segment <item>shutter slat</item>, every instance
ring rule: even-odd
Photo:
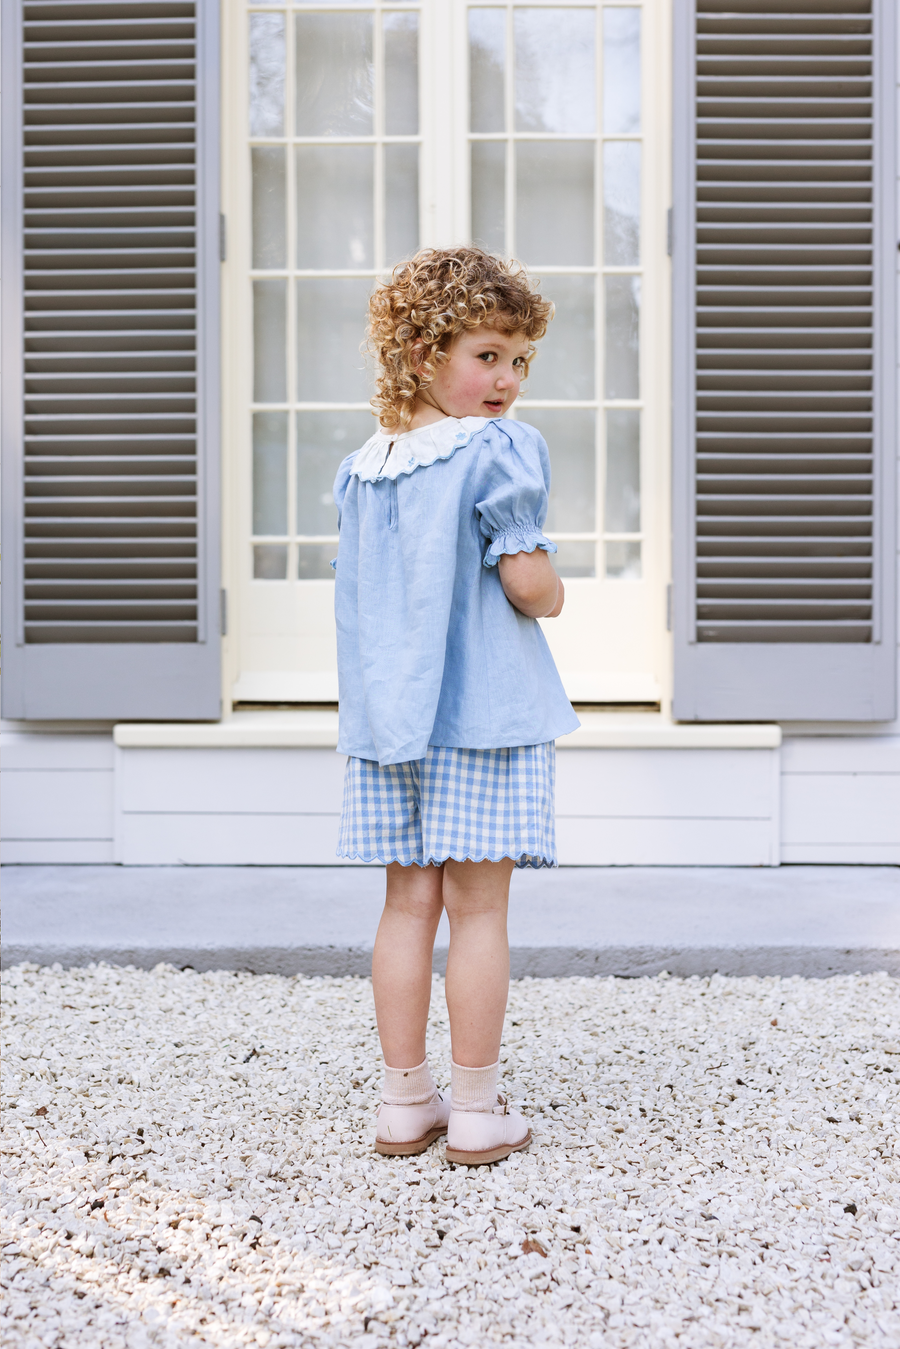
[[[196,417],[196,46],[194,4],[140,4],[31,4],[24,5],[25,443],[25,642],[195,641],[198,594],[197,560],[186,562],[182,528],[198,524]],[[108,561],[88,560],[99,549],[98,524],[122,538],[107,548]],[[73,545],[71,533],[87,530],[86,538]],[[125,571],[115,557],[132,558]]]
[[[674,8],[675,68],[673,291],[676,334],[673,357],[674,715],[687,720],[874,720],[896,716],[896,447],[894,390],[896,373],[895,198],[896,0],[686,0]]]
[[[735,18],[728,4],[702,3],[697,18],[696,58],[701,94],[694,128],[697,165],[695,312],[699,343],[694,402],[698,438],[695,483],[697,528],[711,519],[743,533],[745,551],[798,515],[816,517],[816,530],[839,536],[845,525],[873,529],[871,358],[849,345],[848,327],[868,346],[873,328],[872,86],[868,77],[847,91],[843,76],[871,75],[871,15],[849,16],[819,4],[803,14],[769,13],[764,2]],[[715,549],[705,553],[696,584],[696,640],[718,642],[871,641],[873,569],[840,553],[808,564],[814,570],[800,573],[797,556],[773,553],[762,570],[751,560],[741,566]],[[814,348],[797,341],[797,330],[809,327]],[[855,457],[847,460],[845,436],[853,431]],[[713,90],[709,77],[728,74]],[[807,545],[821,552],[822,540]]]

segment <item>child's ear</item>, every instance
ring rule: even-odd
[[[413,345],[410,351],[410,363],[413,368],[417,370],[421,365],[425,356],[425,349],[424,344],[420,338]]]

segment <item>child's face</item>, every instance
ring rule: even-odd
[[[436,376],[425,392],[432,395],[436,405],[450,417],[478,416],[498,417],[508,410],[518,396],[529,348],[528,340],[520,334],[508,334],[484,325],[462,333],[453,339],[448,348],[449,360],[441,365]]]

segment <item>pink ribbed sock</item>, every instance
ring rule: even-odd
[[[491,1112],[497,1103],[497,1085],[499,1073],[499,1061],[492,1065],[476,1068],[464,1067],[451,1062],[451,1088],[453,1109],[466,1112]]]
[[[413,1105],[424,1104],[432,1100],[436,1089],[426,1058],[419,1066],[407,1069],[384,1067],[384,1084],[382,1094],[383,1103],[389,1105]]]

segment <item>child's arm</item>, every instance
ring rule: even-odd
[[[557,617],[560,613],[564,602],[564,587],[562,581],[557,575],[545,550],[539,547],[530,553],[503,554],[499,559],[499,570],[501,583],[507,598],[514,607],[525,616],[533,618]]]

